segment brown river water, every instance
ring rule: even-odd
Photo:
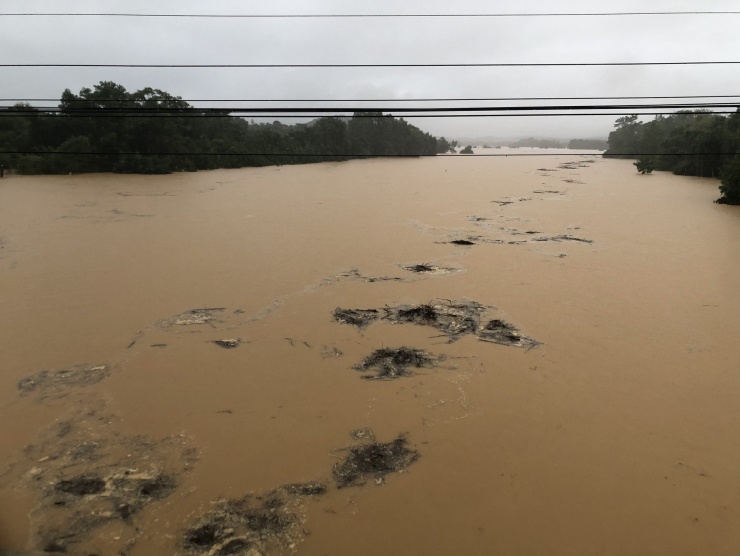
[[[46,550],[88,555],[233,554],[369,555],[386,554],[732,555],[740,552],[740,209],[711,203],[718,195],[716,180],[636,173],[631,162],[564,153],[560,156],[375,160],[153,176],[5,176],[0,190],[0,551]],[[525,341],[508,345],[479,340],[474,333],[451,336],[436,328],[380,318],[362,329],[335,319],[334,309],[377,309],[381,318],[400,306],[444,307],[479,302],[482,326],[496,318],[515,326]],[[405,458],[398,470],[367,475],[341,489],[334,471],[356,447],[374,445],[381,447],[398,438]],[[433,362],[394,380],[365,380],[355,366],[376,350],[404,346],[426,351]],[[218,534],[202,526],[231,500],[250,500],[253,531],[222,528]],[[295,494],[295,483],[318,485],[315,492]]]

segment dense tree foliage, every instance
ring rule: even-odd
[[[637,161],[633,163],[639,173],[644,174],[650,174],[654,169],[654,162],[652,157],[646,156],[647,157],[642,157]]]
[[[0,154],[0,163],[21,173],[117,172],[124,173],[166,173],[177,171],[342,160],[363,156],[430,155],[450,150],[451,146],[444,138],[438,139],[403,120],[379,113],[357,113],[350,117],[329,117],[291,126],[277,122],[256,124],[214,109],[196,109],[181,99],[158,89],[146,88],[132,93],[114,82],[102,82],[92,88],[83,88],[77,96],[68,89],[63,91],[57,114],[42,114],[28,104],[18,104],[0,115],[0,152],[21,154]]]
[[[740,157],[735,157],[726,163],[722,170],[721,177],[721,184],[719,188],[722,196],[717,202],[736,205],[740,205]]]
[[[719,188],[725,199],[731,197],[737,192],[737,198],[740,202],[740,165],[737,154],[740,150],[740,108],[733,115],[726,116],[705,111],[683,111],[676,114],[664,116],[660,115],[650,122],[639,122],[637,116],[625,116],[616,120],[615,128],[609,135],[609,148],[604,156],[624,158],[639,158],[650,163],[654,169],[670,171],[676,174],[723,178],[723,185]]]

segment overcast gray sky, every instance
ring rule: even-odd
[[[604,17],[283,19],[224,19],[65,17],[0,17],[0,64],[224,64],[523,63],[701,61],[740,61],[740,15],[697,15]],[[226,69],[2,68],[0,98],[58,98],[66,87],[75,92],[104,80],[118,82],[131,91],[150,86],[188,99],[292,99],[560,97],[706,95],[740,95],[740,65],[679,66],[478,68],[249,68]],[[2,0],[0,13],[85,12],[240,14],[498,13],[654,11],[740,11],[738,0],[654,0],[588,1],[374,0],[368,3],[333,0],[274,0],[267,2],[240,0]],[[489,136],[605,137],[612,128],[615,116],[408,119],[426,131],[451,138]]]

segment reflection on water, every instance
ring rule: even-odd
[[[455,158],[361,161],[158,176],[11,177],[0,182],[0,353],[0,414],[6,425],[0,443],[0,548],[107,554],[461,554],[735,554],[740,547],[736,502],[740,487],[737,325],[740,306],[740,212],[714,204],[716,181],[665,175],[638,176],[630,162],[563,155],[551,158]]]

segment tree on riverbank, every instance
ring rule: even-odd
[[[68,89],[62,93],[58,113],[42,112],[27,104],[18,104],[0,114],[0,160],[7,167],[26,174],[56,174],[88,172],[144,173],[152,174],[205,169],[304,163],[348,159],[369,156],[405,156],[432,155],[449,150],[449,143],[424,132],[405,121],[379,112],[354,114],[352,118],[322,117],[306,124],[258,123],[250,122],[218,109],[199,109],[164,91],[150,87],[129,93],[122,85],[105,81],[74,94]]]
[[[731,162],[736,165],[737,155],[732,154],[740,151],[740,108],[734,114],[726,116],[702,110],[681,112],[667,116],[659,115],[649,122],[639,122],[637,116],[625,116],[616,120],[615,127],[608,137],[609,149],[605,152],[604,157],[650,159],[655,170],[671,171],[676,174],[709,177],[722,177],[723,185],[720,189],[724,199],[734,189],[734,185],[724,185],[738,181],[738,171],[726,166]]]
[[[723,167],[721,178],[720,192],[722,193],[722,197],[717,202],[724,204],[740,205],[740,157],[735,157]]]

